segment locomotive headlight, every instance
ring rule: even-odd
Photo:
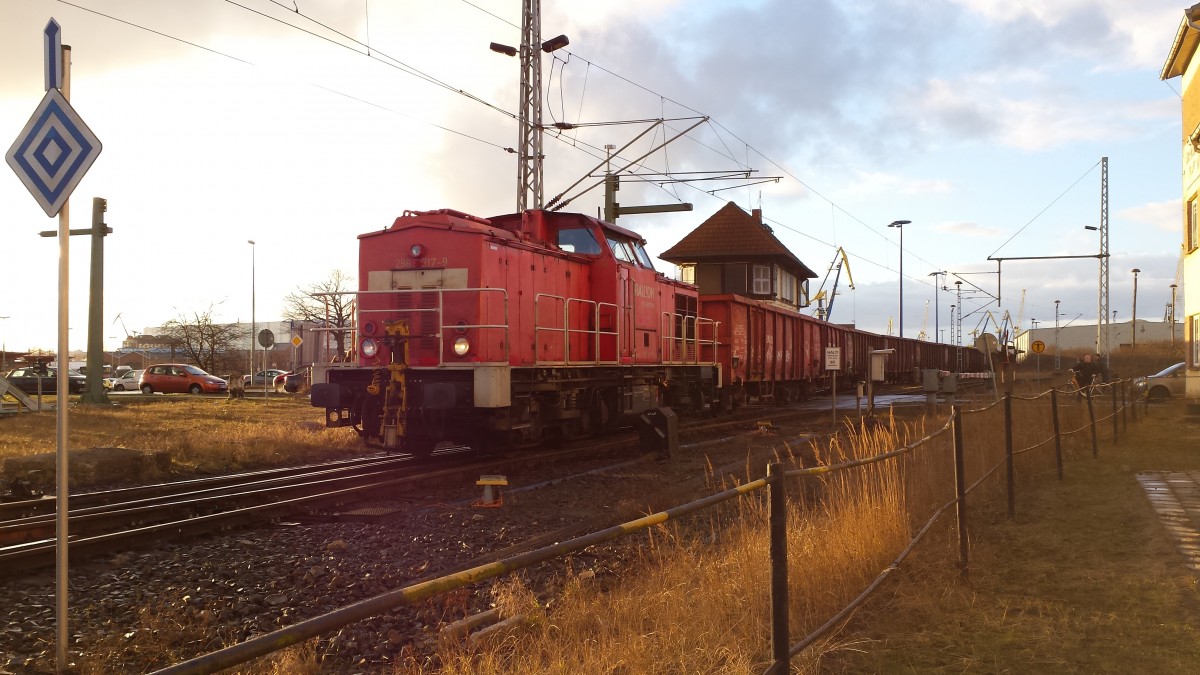
[[[470,351],[470,340],[465,336],[458,336],[453,343],[453,350],[456,355],[460,357],[464,356]]]
[[[366,358],[374,357],[378,351],[378,346],[376,341],[370,337],[362,341],[361,346],[361,352]]]
[[[413,244],[410,248],[410,253],[413,258],[420,257],[423,252],[423,247],[419,244]]]

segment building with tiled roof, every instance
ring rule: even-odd
[[[784,245],[762,221],[762,211],[756,208],[750,214],[730,201],[680,241],[659,256],[663,260],[680,265],[682,280],[697,285],[702,295],[735,294],[772,301],[796,308],[808,306],[808,280],[817,276]]]

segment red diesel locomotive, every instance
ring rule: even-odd
[[[638,234],[584,215],[538,211],[485,219],[450,210],[404,213],[387,230],[360,235],[359,291],[357,295],[357,364],[328,369],[325,382],[313,385],[311,404],[326,409],[327,426],[354,426],[366,440],[424,455],[444,441],[479,447],[533,444],[548,434],[567,436],[592,433],[624,417],[667,404],[697,410],[709,404],[717,387],[715,323],[699,317],[697,289],[656,272]]]
[[[910,377],[916,367],[946,368],[954,362],[954,347],[876,335],[831,324],[770,303],[737,295],[700,296],[696,285],[675,281],[656,271],[638,233],[580,214],[535,210],[485,219],[446,209],[402,214],[388,229],[361,235],[354,360],[331,365],[312,389],[312,406],[325,408],[327,427],[351,426],[368,442],[425,455],[442,441],[480,448],[531,445],[548,436],[565,437],[592,433],[650,409],[668,405],[683,413],[726,408],[756,396],[781,402],[805,396],[826,381],[823,347],[841,345],[847,372],[861,379],[870,349],[896,349],[888,374]],[[964,369],[979,368],[981,354],[967,349]]]

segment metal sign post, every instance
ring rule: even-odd
[[[265,328],[258,333],[258,342],[263,348],[263,374],[264,402],[269,398],[269,390],[274,382],[267,382],[268,356],[269,352],[275,343],[273,331]]]
[[[1040,386],[1040,356],[1045,350],[1045,343],[1040,340],[1034,340],[1031,345],[1031,349],[1036,353],[1036,379]]]
[[[825,364],[826,370],[831,372],[831,411],[833,424],[836,425],[837,421],[836,405],[837,399],[837,373],[841,368],[840,347],[827,347],[825,350]]]
[[[68,525],[69,447],[68,443],[69,325],[68,301],[69,293],[69,197],[103,147],[70,105],[70,47],[61,44],[61,26],[52,18],[44,30],[44,61],[46,94],[4,158],[48,216],[59,216],[58,330],[56,438],[56,670],[65,673],[69,665],[67,656],[68,626]]]

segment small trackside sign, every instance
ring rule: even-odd
[[[841,370],[841,352],[840,347],[827,347],[825,350],[825,370]]]

